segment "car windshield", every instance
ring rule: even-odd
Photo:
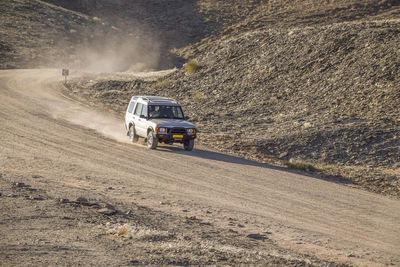
[[[180,106],[176,106],[156,105],[149,105],[148,110],[149,118],[155,118],[174,119],[184,119],[184,116],[182,110]]]

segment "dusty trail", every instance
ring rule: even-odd
[[[359,265],[400,264],[400,201],[367,192],[338,183],[299,174],[217,153],[200,147],[189,153],[177,147],[161,147],[155,151],[148,150],[142,145],[127,144],[122,119],[98,111],[64,97],[59,90],[59,70],[0,70],[0,172],[5,176],[18,177],[22,180],[35,183],[30,177],[37,175],[45,178],[45,182],[36,186],[45,188],[49,194],[61,198],[71,198],[83,194],[89,197],[102,195],[111,202],[126,204],[134,202],[180,216],[194,216],[208,221],[215,225],[234,230],[244,234],[268,232],[268,237],[280,246],[293,251],[315,255],[320,258]]]

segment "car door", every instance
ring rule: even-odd
[[[134,120],[136,134],[140,136],[145,137],[146,135],[145,131],[143,129],[145,121],[144,121],[145,119],[140,118],[144,104],[140,103],[137,103],[135,110],[133,114],[133,122]]]
[[[136,102],[137,101],[131,101],[129,104],[126,112],[125,121],[126,128],[128,129],[129,123],[133,121],[133,112]]]
[[[137,118],[137,122],[136,126],[140,134],[138,135],[145,136],[143,137],[147,136],[147,105],[143,104],[141,106],[140,112]],[[138,109],[139,111],[139,108]],[[136,116],[136,113],[135,114]]]

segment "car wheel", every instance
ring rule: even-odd
[[[131,141],[132,142],[137,142],[139,138],[138,135],[137,136],[133,125],[131,125],[129,129],[129,138]]]
[[[192,151],[194,146],[194,139],[190,139],[190,140],[184,142],[184,150],[188,151]]]
[[[158,141],[153,132],[151,131],[150,131],[147,136],[147,147],[150,149],[155,149],[157,147]]]

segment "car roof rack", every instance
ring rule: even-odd
[[[155,96],[134,96],[131,98],[131,102],[132,101],[140,99],[149,103],[156,104],[170,104],[179,105],[174,99],[165,97]]]
[[[141,98],[145,101],[146,101],[150,103],[172,103],[176,104],[177,102],[173,99],[165,97],[153,96],[142,96]]]

